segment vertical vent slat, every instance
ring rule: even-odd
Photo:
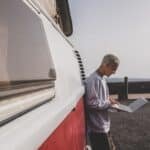
[[[83,64],[81,57],[79,53],[79,51],[75,50],[74,51],[75,55],[78,61],[79,66],[80,70],[80,73],[82,81],[84,81],[86,78],[85,72]]]

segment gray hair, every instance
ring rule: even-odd
[[[119,58],[116,56],[112,54],[108,54],[104,56],[102,62],[102,64],[108,64],[118,66],[120,62]]]

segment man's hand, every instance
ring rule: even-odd
[[[110,97],[109,96],[109,100],[113,106],[113,104],[116,104],[120,103],[116,100]]]

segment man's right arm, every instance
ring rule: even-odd
[[[102,93],[102,88],[100,86],[102,85],[99,85],[97,81],[92,81],[87,84],[86,85],[86,93],[87,91],[86,96],[86,102],[88,109],[102,110],[107,109],[111,106],[111,102],[109,100],[105,100],[104,97],[100,96],[102,97],[99,97],[99,94]]]

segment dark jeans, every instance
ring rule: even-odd
[[[92,148],[92,150],[115,150],[115,146],[114,145],[111,137],[109,133],[108,134],[106,133],[90,133],[89,136]]]

